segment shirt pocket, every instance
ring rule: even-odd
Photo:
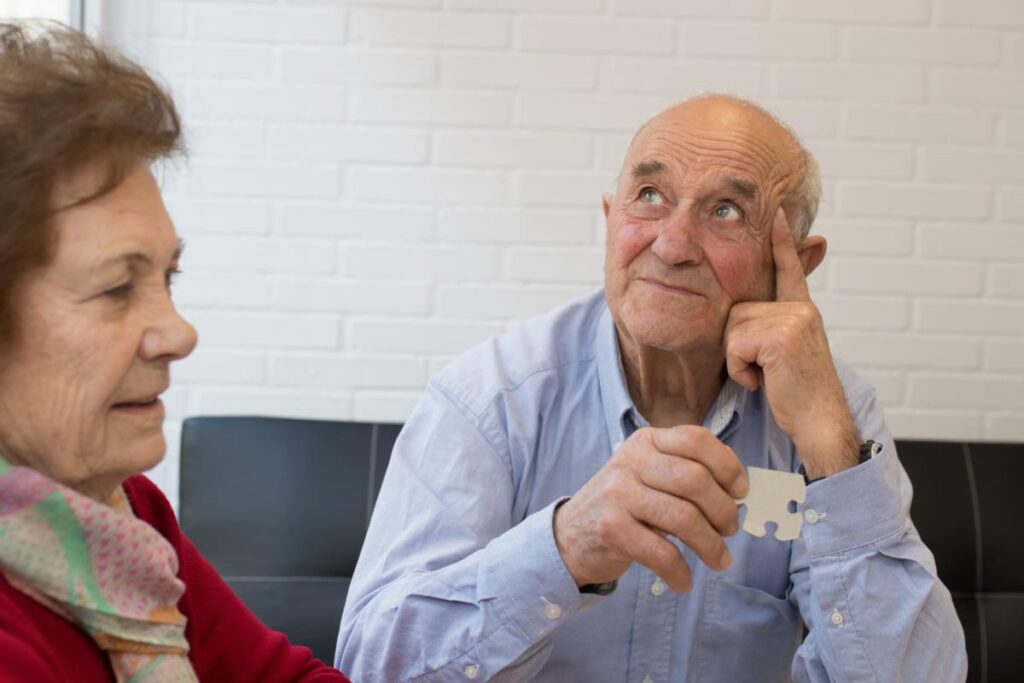
[[[700,683],[723,681],[762,681],[766,683],[790,680],[792,660],[802,636],[801,625],[798,612],[788,601],[756,588],[729,582],[716,576],[706,583],[705,611],[697,641],[697,679]]]

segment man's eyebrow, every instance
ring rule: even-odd
[[[631,172],[631,176],[635,179],[640,179],[663,173],[667,170],[667,166],[663,163],[659,161],[642,161],[633,165]]]
[[[757,197],[757,188],[753,183],[736,178],[731,177],[727,179],[727,183],[732,190],[746,199],[751,200],[755,200]]]

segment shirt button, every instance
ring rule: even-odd
[[[842,615],[839,611],[834,609],[830,617],[830,621],[835,627],[840,628],[844,625],[844,619]]]
[[[820,520],[821,516],[816,510],[808,508],[804,512],[804,517],[805,521],[809,524],[815,524]]]
[[[666,588],[666,584],[658,578],[651,586],[650,589],[651,594],[656,597],[660,597],[664,593]]]
[[[542,596],[541,601],[545,604],[544,611],[546,617],[551,620],[556,620],[560,618],[563,612],[560,606],[551,602]]]
[[[612,449],[613,452],[618,450],[622,445],[623,441],[618,441],[613,444]]]
[[[479,669],[478,665],[474,664],[468,664],[464,669],[464,673],[467,678],[472,679],[476,679],[479,674]]]
[[[645,676],[641,683],[654,683],[654,679],[653,679],[648,675],[646,676]]]

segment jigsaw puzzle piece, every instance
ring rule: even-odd
[[[766,523],[771,521],[776,523],[775,538],[781,541],[795,540],[799,536],[803,520],[800,512],[789,512],[789,502],[803,503],[806,496],[806,484],[803,475],[748,466],[747,471],[749,486],[748,496],[741,499],[736,499],[736,503],[745,505],[747,509],[742,529],[758,538],[766,535]]]

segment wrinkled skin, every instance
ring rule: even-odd
[[[97,199],[56,212],[57,247],[52,261],[28,275],[15,300],[20,325],[15,339],[0,354],[0,452],[10,463],[28,466],[99,500],[105,500],[124,479],[154,466],[163,458],[166,446],[162,428],[165,409],[157,397],[169,386],[169,364],[188,355],[196,344],[196,330],[178,315],[170,298],[169,283],[176,270],[181,247],[151,172],[140,165],[115,190]],[[98,187],[100,168],[92,166],[58,184],[54,199],[56,207],[67,207]]]
[[[603,199],[608,228],[604,291],[616,326],[628,388],[637,408],[653,426],[635,432],[596,475],[555,512],[555,539],[564,562],[579,586],[612,581],[637,561],[652,570],[675,591],[689,590],[692,579],[687,563],[665,536],[671,534],[690,546],[710,569],[722,570],[731,562],[723,537],[739,530],[734,498],[746,495],[747,481],[737,456],[701,425],[727,375],[751,391],[763,385],[777,423],[794,441],[810,476],[824,476],[855,465],[859,440],[831,358],[821,318],[807,291],[806,276],[824,259],[826,240],[814,235],[795,244],[786,215],[794,215],[798,163],[790,135],[762,113],[729,99],[713,97],[688,101],[658,115],[640,130],[627,152],[615,193]]]

